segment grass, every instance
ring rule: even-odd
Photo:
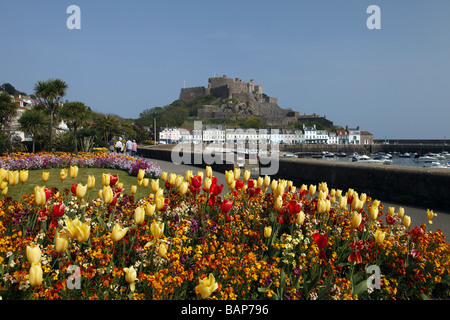
[[[7,196],[11,196],[13,200],[19,200],[22,194],[30,194],[34,192],[34,187],[37,185],[41,186],[54,187],[59,190],[70,189],[73,184],[80,183],[84,185],[86,184],[88,175],[93,175],[95,178],[95,185],[93,189],[87,191],[86,197],[92,198],[97,196],[99,190],[103,188],[102,181],[102,173],[108,173],[112,175],[119,174],[119,182],[123,183],[124,193],[129,195],[132,184],[137,186],[137,193],[134,195],[135,199],[139,199],[143,197],[147,197],[151,192],[150,185],[145,188],[143,186],[139,187],[137,181],[137,177],[129,175],[128,172],[119,169],[97,168],[79,168],[78,174],[76,178],[72,179],[69,174],[65,181],[61,181],[59,177],[60,168],[51,168],[53,169],[29,170],[28,180],[23,185],[19,182],[17,185],[13,186],[8,185],[8,191]],[[42,172],[45,171],[49,172],[49,178],[45,184],[42,180]]]

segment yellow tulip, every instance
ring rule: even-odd
[[[242,171],[238,168],[234,168],[234,173],[233,171],[234,175],[234,180],[238,180],[240,176],[241,172]]]
[[[137,186],[136,185],[132,185],[130,189],[130,193],[133,194],[135,194],[137,191]]]
[[[32,265],[29,270],[29,281],[31,286],[34,287],[39,286],[42,284],[43,280],[43,271],[41,266],[40,263],[38,264],[32,264]]]
[[[302,225],[305,219],[305,215],[303,211],[299,211],[301,212],[297,213],[296,222],[298,225]]]
[[[73,179],[77,177],[78,173],[78,166],[70,166],[69,173],[70,177]]]
[[[206,177],[204,181],[204,184],[203,189],[207,191],[209,191],[212,183],[212,179],[208,177]]]
[[[244,173],[243,177],[243,181],[245,182],[249,180],[251,174],[250,170],[245,170]]]
[[[182,184],[184,179],[181,175],[177,175],[175,179],[175,186],[176,188],[180,188],[181,184]]]
[[[76,237],[79,242],[85,242],[89,239],[90,233],[90,226],[88,222],[83,223],[79,222],[81,223],[77,226],[76,235]]]
[[[151,189],[153,193],[156,193],[160,188],[159,179],[152,179],[151,182]]]
[[[8,192],[8,187],[6,187],[2,189],[2,195],[6,196]]]
[[[34,190],[35,201],[38,206],[41,206],[45,204],[46,200],[45,190],[44,187],[42,187],[36,186]]]
[[[384,240],[385,236],[385,232],[384,232],[379,229],[378,228],[375,234],[375,240],[377,244],[381,244]]]
[[[279,183],[276,190],[276,196],[283,196],[285,191],[285,186],[284,188],[283,184]]]
[[[395,212],[395,208],[394,207],[390,207],[389,206],[387,215],[392,216],[393,216]]]
[[[49,178],[49,172],[44,172],[46,171],[42,172],[42,179],[45,184],[46,180],[47,182]]]
[[[102,173],[102,185],[108,187],[106,186],[110,186],[110,174],[108,173]]]
[[[132,293],[135,289],[135,282],[137,277],[137,273],[133,266],[129,267],[131,268],[126,268],[122,269],[125,271],[125,280],[129,283],[130,287],[130,291],[132,291]]]
[[[403,218],[405,211],[403,207],[400,207],[397,214],[399,218]]]
[[[26,182],[28,179],[28,170],[21,170],[19,173],[19,179],[22,184]]]
[[[5,168],[0,168],[0,180],[2,180],[6,178],[7,176],[7,170],[3,169]]]
[[[362,193],[360,196],[360,201],[364,203],[366,202],[367,198],[367,197],[366,193]]]
[[[95,176],[91,175],[88,175],[87,182],[87,188],[89,189],[93,189],[95,185]]]
[[[324,191],[320,190],[319,189],[318,200],[325,200],[327,196],[327,195]]]
[[[277,196],[276,200],[274,204],[274,206],[275,210],[280,211],[282,209],[282,205],[283,203],[282,198],[281,196]]]
[[[153,216],[154,213],[156,208],[156,206],[154,203],[153,205],[149,203],[147,203],[147,205],[145,207],[145,214],[149,217]]]
[[[87,185],[82,186],[79,182],[79,184],[77,184],[76,191],[76,197],[80,199],[83,199],[87,191]]]
[[[69,242],[69,238],[67,234],[64,230],[60,231],[55,234],[55,248],[56,252],[61,254],[62,253],[68,248]]]
[[[275,193],[278,187],[278,181],[276,180],[272,180],[271,185],[270,183],[270,188],[273,193]]]
[[[145,216],[145,211],[142,207],[138,207],[135,209],[134,216],[134,220],[136,224],[142,224],[144,222]]]
[[[336,191],[336,195],[335,193],[336,198],[341,198],[342,194],[342,190],[338,189]]]
[[[377,200],[373,200],[373,204],[372,205],[376,207],[379,207],[380,203],[380,201],[376,199]]]
[[[8,174],[8,183],[12,186],[17,185],[19,181],[19,173],[16,169],[16,171],[9,171]]]
[[[139,169],[137,176],[137,179],[140,180],[144,179],[145,175],[145,170],[143,169]]]
[[[107,204],[109,204],[113,201],[114,197],[113,191],[112,190],[110,186],[109,185],[104,187],[103,188],[102,193],[102,197],[103,201]]]
[[[271,178],[269,176],[265,175],[263,182],[263,185],[266,189],[270,184]]]
[[[199,281],[199,285],[197,285],[194,289],[200,293],[203,299],[206,299],[211,296],[212,293],[218,288],[218,284],[215,279],[212,273],[210,273],[208,278],[200,279]]]
[[[411,219],[410,216],[405,215],[403,218],[402,224],[407,228],[409,227],[411,223]]]
[[[27,259],[30,264],[39,264],[41,260],[42,254],[42,253],[38,245],[37,245],[33,243],[32,244],[26,247],[26,253]]]
[[[375,221],[377,219],[379,212],[379,210],[377,206],[373,206],[373,204],[370,209],[370,217],[372,221]]]
[[[361,214],[356,211],[355,210],[352,216],[352,224],[354,228],[358,228],[360,226],[362,219],[362,218]]]
[[[70,220],[69,218],[65,218],[65,226],[63,229],[66,233],[69,238],[71,239],[76,238],[76,237],[78,230],[77,228],[82,224],[80,220],[77,218]]]
[[[232,182],[228,184],[228,188],[229,190],[233,190],[235,189],[236,181],[232,180],[234,181],[230,181]]]
[[[168,245],[162,242],[161,242],[158,249],[158,255],[162,258],[166,258],[166,256],[168,249]]]
[[[264,229],[264,236],[265,238],[269,238],[271,235],[272,231],[272,227],[270,226],[266,227]]]
[[[317,209],[318,213],[324,213],[326,210],[326,204],[325,200],[321,199],[320,198],[317,202]]]
[[[142,182],[142,186],[145,188],[147,188],[149,184],[150,181],[149,178],[145,178],[141,180]]]
[[[111,239],[115,242],[117,242],[123,238],[127,232],[129,228],[128,227],[124,228],[121,228],[119,224],[117,223],[116,222],[111,232]]]
[[[258,187],[262,187],[263,185],[264,180],[260,175],[256,181],[257,188]]]
[[[191,170],[187,170],[185,173],[185,181],[189,183],[190,183],[190,178],[192,177],[193,173]]]
[[[180,186],[178,191],[180,195],[185,195],[187,192],[189,185],[190,184],[186,181],[184,182],[182,182]]]
[[[145,179],[141,179],[137,181],[138,186],[142,186],[143,184],[143,180]]]
[[[159,210],[163,209],[165,202],[165,200],[163,196],[159,196],[155,198],[156,209]]]
[[[60,170],[60,177],[61,181],[67,180],[66,179],[68,175],[67,169],[65,168],[64,168]]]
[[[164,234],[164,223],[160,223],[155,221],[151,224],[150,230],[152,234],[156,240],[160,239]]]
[[[170,175],[169,173],[168,180],[169,184],[173,186],[175,183],[177,176],[176,174],[172,173]]]
[[[161,180],[166,180],[167,178],[168,173],[166,172],[162,172],[161,176]]]
[[[364,204],[358,197],[354,197],[351,205],[352,210],[358,210],[362,209],[362,208]]]
[[[234,180],[234,175],[233,171],[229,170],[231,171],[226,171],[225,174],[226,181],[229,186],[232,182],[234,182],[235,178]]]
[[[0,189],[3,190],[6,188],[7,188],[8,184],[8,182],[6,181],[1,181],[0,185]]]
[[[197,174],[197,176],[200,176],[202,181],[203,181],[204,175],[203,177],[203,172],[202,171],[198,171]]]
[[[309,193],[312,197],[316,192],[316,188],[317,189],[316,185],[310,185],[309,188]]]
[[[211,178],[212,176],[212,170],[211,166],[206,166],[205,170],[206,176],[206,177]]]

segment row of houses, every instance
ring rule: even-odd
[[[228,129],[220,125],[204,125],[201,129],[165,128],[159,132],[159,138],[162,143],[180,143],[184,142],[189,143],[217,144],[245,142],[257,142],[264,141],[268,143],[289,144],[321,144],[360,145],[366,145],[373,144],[373,134],[366,131],[361,131],[359,127],[353,128],[346,127],[345,129],[337,130],[334,132],[329,132],[325,130],[318,130],[315,125],[311,126],[307,126],[303,125],[303,128],[298,130],[274,129]]]

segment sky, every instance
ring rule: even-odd
[[[64,80],[69,86],[66,97],[70,101],[81,101],[97,112],[116,114],[126,118],[137,118],[143,110],[157,106],[165,106],[178,99],[181,87],[207,86],[208,77],[225,75],[247,81],[254,79],[267,95],[278,98],[279,106],[304,113],[324,115],[336,125],[355,127],[371,132],[378,139],[450,139],[450,0],[370,0],[290,0],[234,0],[90,1],[82,0],[26,1],[4,1],[0,6],[0,28],[2,32],[0,50],[0,83],[10,83],[19,90],[32,95],[35,82],[56,78]],[[66,12],[70,4],[80,7],[80,29],[67,29],[67,21],[72,15]],[[366,24],[374,12],[366,12],[370,4],[380,7],[380,29],[369,29]]]

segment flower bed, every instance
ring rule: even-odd
[[[77,155],[70,153],[61,152],[47,153],[46,152],[33,154],[29,153],[14,153],[10,155],[5,155],[0,158],[0,167],[9,170],[24,170],[41,169],[67,167],[71,165],[74,166],[85,167],[104,168],[119,169],[127,171],[131,175],[137,176],[139,169],[144,169],[146,177],[158,177],[161,173],[161,168],[152,163],[146,161],[140,157],[133,157],[122,154],[98,151],[90,153],[80,151]]]
[[[19,202],[6,198],[0,201],[0,294],[3,299],[242,299],[420,299],[430,297],[449,298],[449,246],[441,231],[431,232],[423,225],[412,228],[410,219],[401,209],[397,212],[355,191],[329,190],[325,182],[315,186],[295,188],[289,180],[249,179],[249,172],[226,172],[228,192],[219,187],[209,168],[196,175],[188,171],[184,177],[163,173],[160,180],[151,180],[149,184],[152,192],[147,198],[135,199],[132,194],[125,194],[116,177],[105,175],[98,194],[90,199],[86,197],[86,186],[79,184],[69,190],[37,188]],[[144,173],[143,169],[136,175],[141,188]],[[430,222],[434,215],[429,211]]]

